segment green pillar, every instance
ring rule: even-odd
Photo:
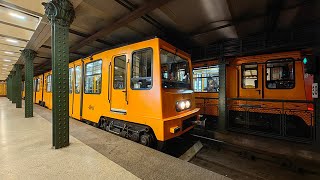
[[[72,4],[67,0],[53,0],[48,3],[42,3],[45,8],[45,13],[50,21],[52,26],[51,25],[52,32],[51,36],[52,42],[52,84],[53,106],[52,110],[53,116],[52,120],[53,130],[53,148],[58,149],[69,145],[69,96],[68,92],[69,84],[68,78],[69,52],[69,28],[74,19],[75,15],[74,9]]]
[[[12,99],[11,94],[11,91],[12,87],[11,89],[12,75],[10,71],[10,74],[8,76],[8,86],[7,90],[8,98],[11,102]]]
[[[22,56],[24,57],[25,65],[25,118],[33,117],[33,80],[34,72],[33,61],[36,56],[36,52],[30,49],[24,49],[22,52]]]
[[[13,67],[14,71],[12,81],[12,103],[17,103],[17,97],[19,92],[17,90],[17,85],[18,85],[17,81],[18,79],[16,69],[16,65],[14,65],[14,69]]]
[[[16,108],[22,108],[22,88],[21,90],[22,76],[21,71],[23,66],[20,64],[15,64],[14,67],[16,71],[15,85],[14,87],[16,103]]]
[[[9,77],[7,77],[6,82],[6,96],[9,100],[8,91],[8,83]]]
[[[10,96],[12,103],[15,103],[15,93],[14,88],[15,76],[15,72],[14,67],[12,71],[10,71],[10,73],[12,76],[11,75],[10,88]]]
[[[219,113],[218,126],[218,130],[223,131],[225,131],[227,126],[227,107],[226,88],[226,64],[224,56],[219,59],[219,104],[218,102]]]

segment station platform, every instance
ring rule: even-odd
[[[78,121],[70,118],[70,146],[60,149],[52,149],[52,134],[51,111],[37,105],[34,106],[34,118],[24,118],[24,108],[18,109],[6,98],[0,96],[0,179],[88,179],[86,178],[95,179],[212,179],[223,180],[229,178],[179,159],[112,134]]]

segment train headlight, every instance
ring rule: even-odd
[[[188,100],[184,103],[186,104],[186,109],[190,108],[191,106],[191,104],[190,100]]]
[[[183,101],[178,101],[176,104],[176,109],[178,112],[181,111],[188,109],[191,107],[191,101],[189,100],[181,100]]]
[[[183,110],[186,108],[186,104],[183,100],[179,105],[179,107],[182,111]]]

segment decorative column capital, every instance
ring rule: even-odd
[[[33,60],[36,56],[37,53],[33,50],[29,49],[25,49],[21,51],[22,53],[22,55],[25,59],[30,60],[30,59]]]
[[[47,3],[43,2],[42,5],[43,5],[45,9],[45,13],[49,20],[50,20],[51,24],[56,23],[62,26],[66,27],[71,25],[75,17],[75,12],[72,3],[68,0],[51,0],[51,1]]]

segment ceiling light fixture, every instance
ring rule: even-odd
[[[6,62],[11,62],[11,60],[7,59],[2,60]]]
[[[13,39],[6,39],[7,42],[16,43],[18,43],[18,41]]]
[[[19,15],[15,13],[9,13],[10,16],[20,19],[24,19],[27,17],[20,15]]]
[[[6,51],[4,53],[9,54],[13,54],[15,53]]]

